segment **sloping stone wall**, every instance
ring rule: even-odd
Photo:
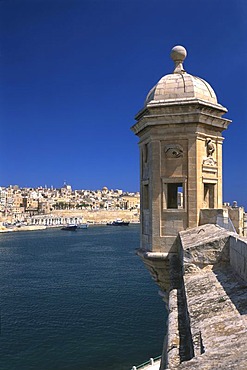
[[[230,238],[230,263],[233,269],[247,282],[247,238],[239,238],[241,237],[236,238],[232,236]]]
[[[221,264],[216,266],[207,266],[202,269],[198,268],[186,272],[184,277],[185,281],[186,297],[189,313],[192,336],[194,345],[195,357],[189,361],[184,362],[176,367],[170,367],[170,369],[203,370],[216,370],[221,369],[242,370],[246,370],[247,356],[246,352],[247,330],[247,286],[240,281],[232,269],[228,264]]]
[[[176,261],[174,254],[170,259],[170,269],[171,289],[169,295],[168,308],[169,314],[167,340],[165,344],[161,369],[214,370],[222,369],[241,370],[247,370],[247,354],[246,350],[247,332],[247,281],[246,277],[247,247],[246,239],[242,238],[219,227],[211,224],[180,232],[180,250]]]

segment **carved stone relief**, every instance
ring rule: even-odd
[[[166,144],[164,149],[166,158],[178,158],[183,157],[183,147],[181,145],[177,144],[168,144],[167,146]]]
[[[206,141],[207,157],[212,157],[212,156],[215,151],[215,146],[212,141],[212,139],[208,138],[207,137]]]
[[[214,159],[213,157],[209,157],[204,159],[203,160],[203,165],[210,166],[216,166],[217,164],[217,163]]]
[[[206,152],[207,157],[204,157],[202,163],[203,167],[203,171],[208,172],[212,171],[211,170],[210,168],[218,166],[217,165],[217,161],[213,158],[213,154],[215,151],[215,145],[210,138],[208,138],[205,140]]]

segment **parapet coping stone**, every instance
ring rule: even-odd
[[[213,224],[206,224],[200,226],[183,231],[179,232],[181,242],[184,250],[197,246],[212,242],[220,239],[227,238],[231,236],[238,238],[238,234],[229,231],[217,225]]]
[[[207,266],[202,269],[195,269],[185,274],[184,278],[192,335],[195,339],[199,332],[202,339],[202,344],[205,352],[201,354],[197,352],[195,357],[189,361],[180,364],[176,369],[197,370],[217,370],[221,369],[242,370],[246,370],[247,354],[246,350],[247,334],[247,285],[240,280],[228,264],[221,264],[216,266]]]

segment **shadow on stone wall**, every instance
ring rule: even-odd
[[[234,271],[229,264],[225,264],[215,265],[213,269],[214,274],[216,275],[217,279],[223,288],[227,295],[238,311],[240,315],[247,315],[247,283],[242,280]]]
[[[183,255],[180,254],[171,256],[170,261],[170,279],[171,289],[176,289],[177,291],[178,328],[179,336],[179,352],[180,362],[188,361],[194,357],[194,348],[191,330],[190,319],[187,304],[183,275],[183,263],[181,257]]]

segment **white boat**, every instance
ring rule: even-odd
[[[79,224],[77,225],[78,229],[87,229],[88,228],[88,224],[86,223],[82,224]]]
[[[114,220],[116,221],[108,222],[107,225],[114,226],[128,226],[129,224],[129,222],[127,221],[122,221],[124,220],[117,218],[119,219]]]

